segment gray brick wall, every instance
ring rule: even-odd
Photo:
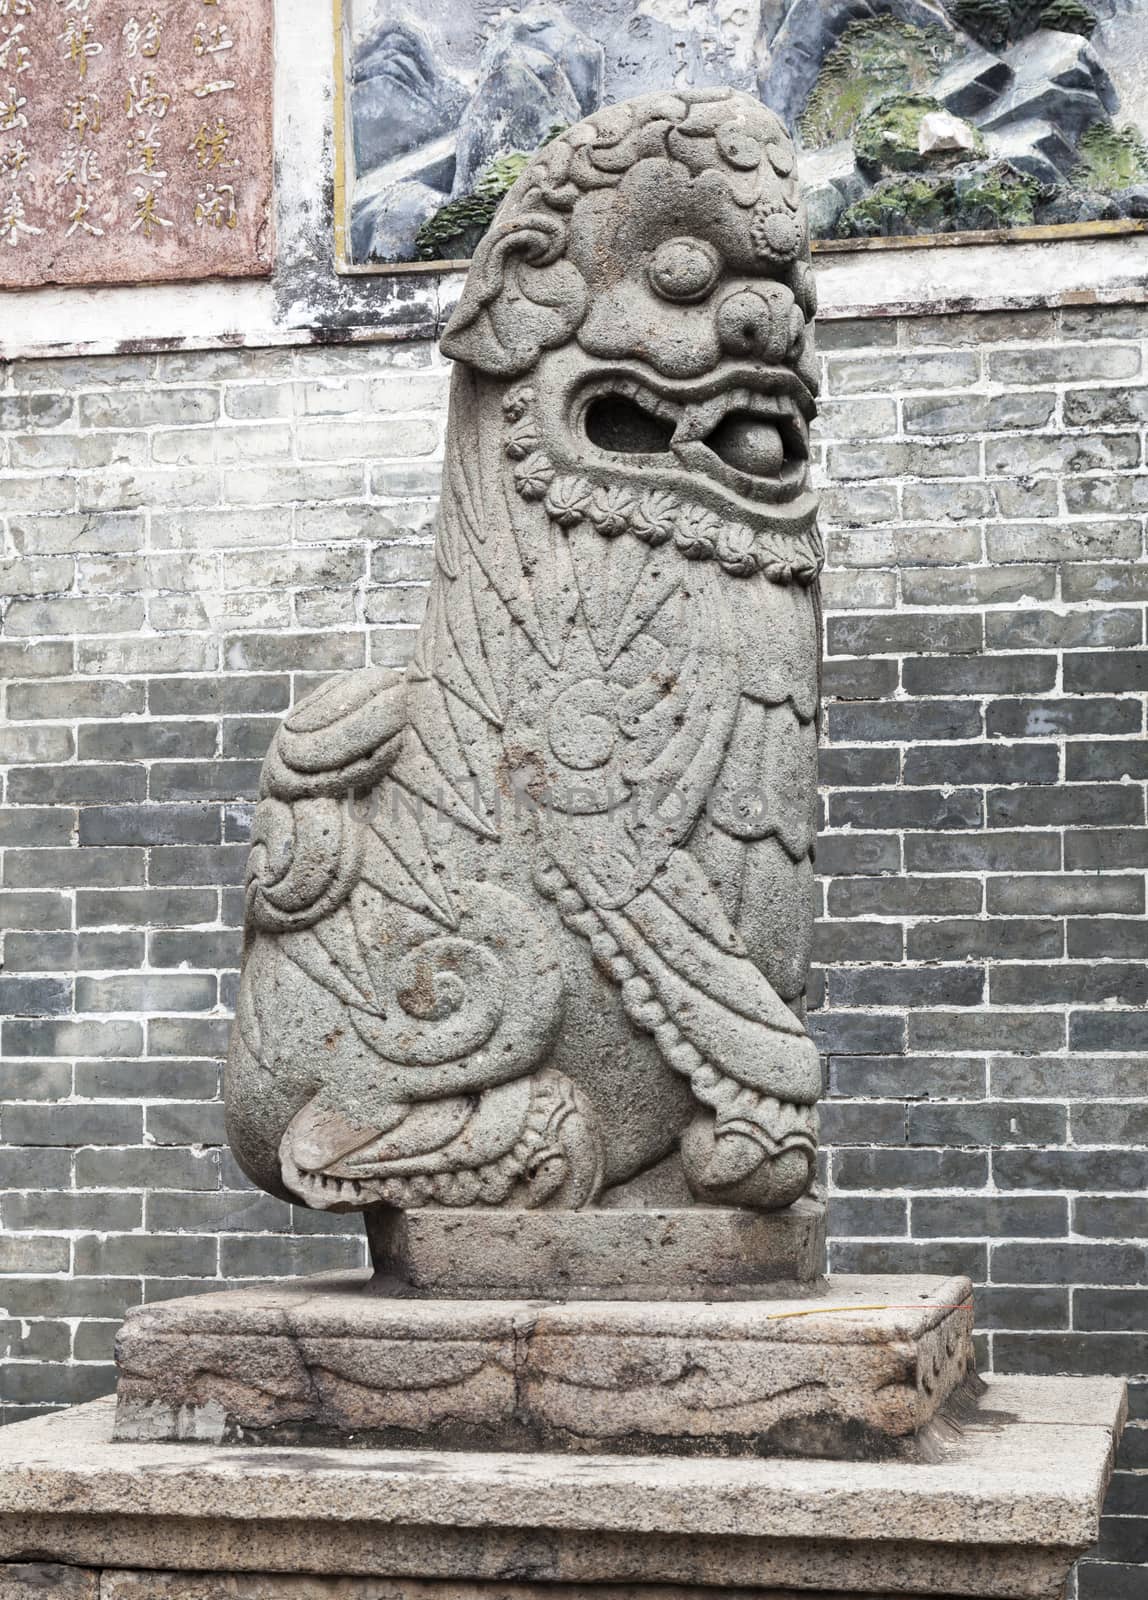
[[[1117,308],[825,324],[826,405],[819,432],[829,553],[817,1036],[827,1056],[826,1144],[836,1270],[966,1269],[979,1284],[982,1365],[1004,1371],[1148,1373],[1148,1076],[1145,755],[1148,310]],[[424,602],[447,373],[425,344],[187,353],[17,363],[0,372],[1,928],[0,1268],[1,1413],[9,1420],[106,1391],[113,1333],[127,1306],[237,1281],[360,1263],[363,1245],[345,1221],[289,1208],[250,1190],[223,1147],[218,1075],[235,988],[244,842],[260,759],[274,724],[291,702],[332,670],[406,660]],[[1148,1425],[1130,1429],[1105,1524],[1104,1561],[1080,1569],[1086,1600],[1143,1597],[1148,1546]],[[1136,1418],[1148,1424],[1148,1383],[1133,1387]]]

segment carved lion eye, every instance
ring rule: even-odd
[[[648,275],[652,288],[664,299],[680,303],[698,301],[710,293],[717,281],[721,266],[717,251],[707,243],[688,237],[679,237],[663,242],[655,252],[648,267]]]

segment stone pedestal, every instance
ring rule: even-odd
[[[391,1446],[692,1455],[928,1456],[947,1417],[976,1395],[971,1284],[961,1277],[833,1277],[818,1298],[699,1302],[650,1300],[424,1299],[380,1296],[368,1274],[350,1274],[197,1297],[132,1311],[119,1337],[118,1439]]]
[[[1097,1537],[1100,1506],[1123,1413],[1123,1385],[1115,1380],[1009,1379],[991,1379],[983,1404],[932,1464],[778,1459],[706,1459],[319,1448],[246,1448],[113,1442],[111,1399],[8,1428],[0,1474],[0,1593],[4,1600],[220,1600],[638,1600],[858,1600],[910,1596],[1059,1600],[1070,1565]]]

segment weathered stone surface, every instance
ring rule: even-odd
[[[624,1204],[654,1178],[681,1201],[777,1210],[801,1197],[813,1179],[820,1063],[802,1022],[811,937],[821,547],[809,471],[808,423],[815,409],[814,286],[792,146],[777,118],[750,97],[721,90],[647,96],[597,112],[537,153],[502,205],[442,341],[455,363],[435,578],[414,657],[405,675],[374,669],[332,682],[298,706],[278,733],[265,763],[247,886],[248,942],[227,1080],[229,1138],[244,1169],[269,1192],[325,1209],[464,1207],[573,1209]],[[572,84],[593,80],[585,44],[550,21],[536,31]]]
[[[322,1279],[172,1302],[131,1312],[119,1338],[118,1438],[264,1442],[347,1441],[354,1444],[497,1448],[728,1455],[794,1453],[853,1457],[910,1451],[953,1392],[973,1374],[971,1289],[965,1279],[848,1277],[832,1279],[823,1298],[714,1303],[398,1300],[379,1293],[360,1277],[333,1282]]]
[[[96,1567],[235,1574],[291,1574],[430,1579],[473,1584],[535,1581],[567,1583],[706,1585],[823,1594],[1019,1597],[1050,1600],[1075,1557],[1094,1542],[1114,1443],[1123,1415],[1123,1385],[1117,1380],[993,1379],[984,1408],[933,1464],[530,1456],[293,1449],[262,1451],[110,1442],[111,1405],[103,1402],[8,1428],[0,1477],[0,1561],[34,1545],[46,1558]],[[405,1589],[372,1596],[369,1600],[399,1600]]]
[[[533,152],[556,129],[566,128],[599,107],[602,95],[604,55],[600,44],[552,8],[534,7],[502,23],[485,47],[479,65],[479,84],[459,123],[454,196],[471,193],[485,168],[496,156],[507,151]]]
[[[982,129],[999,129],[1012,122],[1037,119],[1051,122],[1066,137],[1075,138],[1090,124],[1104,119],[1118,107],[1118,97],[1109,76],[1089,42],[1082,36],[1045,29],[1037,32],[1005,53],[1004,58],[1015,76],[1011,86],[978,120]]]
[[[1009,64],[1000,57],[978,46],[964,51],[942,74],[931,87],[930,94],[948,110],[959,117],[973,117],[988,108],[1012,81],[1013,72]]]
[[[389,16],[358,40],[351,66],[351,108],[356,171],[360,178],[385,161],[401,156],[456,128],[469,96],[464,84],[438,60],[426,32],[408,17],[399,20]]]
[[[837,143],[804,155],[802,161],[803,195],[808,212],[810,228],[815,237],[830,234],[842,211],[862,196],[868,185],[859,170],[851,142],[844,140]]]
[[[850,23],[888,14],[917,28],[936,29],[952,37],[956,32],[944,9],[925,0],[794,0],[763,59],[759,75],[759,91],[763,102],[777,112],[787,126],[794,126],[806,105],[826,56]]]
[[[806,1197],[779,1214],[706,1207],[673,1210],[624,1208],[602,1212],[510,1211],[428,1209],[403,1211],[380,1208],[367,1213],[366,1222],[375,1270],[382,1277],[437,1296],[538,1296],[560,1299],[749,1299],[784,1293],[784,1284],[810,1293],[823,1286],[825,1263],[825,1203]]]
[[[1019,171],[1035,178],[1043,185],[1053,187],[1075,165],[1077,158],[1075,150],[1053,124],[1044,119],[1032,118],[1009,123],[986,137],[986,147],[992,158],[1006,161]]]
[[[930,112],[923,117],[918,128],[918,151],[923,155],[957,151],[974,151],[978,145],[976,131],[966,122],[948,112]]]
[[[100,1600],[715,1600],[715,1590],[693,1585],[569,1584],[500,1582],[496,1584],[453,1580],[443,1583],[415,1579],[314,1577],[279,1574],[204,1574],[120,1571],[104,1572]],[[832,1594],[772,1588],[724,1589],[721,1600],[894,1600],[894,1596],[836,1592]],[[3,1579],[0,1573],[0,1598],[3,1594]]]
[[[351,228],[353,253],[357,260],[394,260],[404,246],[404,242],[446,202],[446,194],[416,179],[396,183],[357,200],[353,211]]]
[[[94,1570],[52,1563],[17,1563],[0,1566],[0,1600],[69,1600],[103,1600],[100,1591],[101,1574]]]

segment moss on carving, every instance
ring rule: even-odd
[[[807,148],[821,148],[853,135],[864,114],[885,94],[919,89],[942,70],[953,54],[953,43],[941,28],[919,28],[885,15],[849,24],[826,57],[799,123],[800,138]]]
[[[885,235],[916,235],[944,231],[948,211],[943,180],[925,177],[903,179],[887,179],[877,184],[871,192],[845,210],[838,222],[837,231],[841,237],[873,237]]]
[[[1040,186],[1034,178],[1020,173],[1006,163],[997,163],[968,180],[954,184],[956,204],[955,226],[976,231],[1005,229],[1029,226],[1034,222],[1036,204],[1040,194]]]
[[[496,156],[482,172],[472,192],[444,204],[418,229],[415,239],[416,257],[425,260],[448,259],[469,256],[490,225],[500,202],[526,167],[535,152],[511,151]],[[548,144],[566,130],[560,125],[554,125],[539,147]]]
[[[864,117],[857,128],[854,140],[855,154],[860,165],[871,170],[914,170],[926,166],[928,158],[921,155],[918,147],[920,123],[926,115],[944,110],[935,99],[919,95],[888,96]]]
[[[1097,25],[1098,18],[1082,0],[1053,0],[1040,12],[1039,27],[1077,33],[1087,37],[1091,36]]]
[[[887,178],[842,214],[837,231],[841,237],[901,236],[971,230],[997,230],[1032,224],[1040,188],[1036,182],[1004,163],[941,176],[923,175],[905,178]]]
[[[1094,123],[1082,135],[1078,149],[1078,163],[1073,175],[1077,187],[1108,193],[1148,181],[1148,145],[1138,130],[1130,124],[1117,128],[1109,121]]]
[[[1078,33],[1087,37],[1094,31],[1098,19],[1085,0],[952,0],[947,9],[953,20],[979,41],[993,49],[1013,43],[1042,28]]]

